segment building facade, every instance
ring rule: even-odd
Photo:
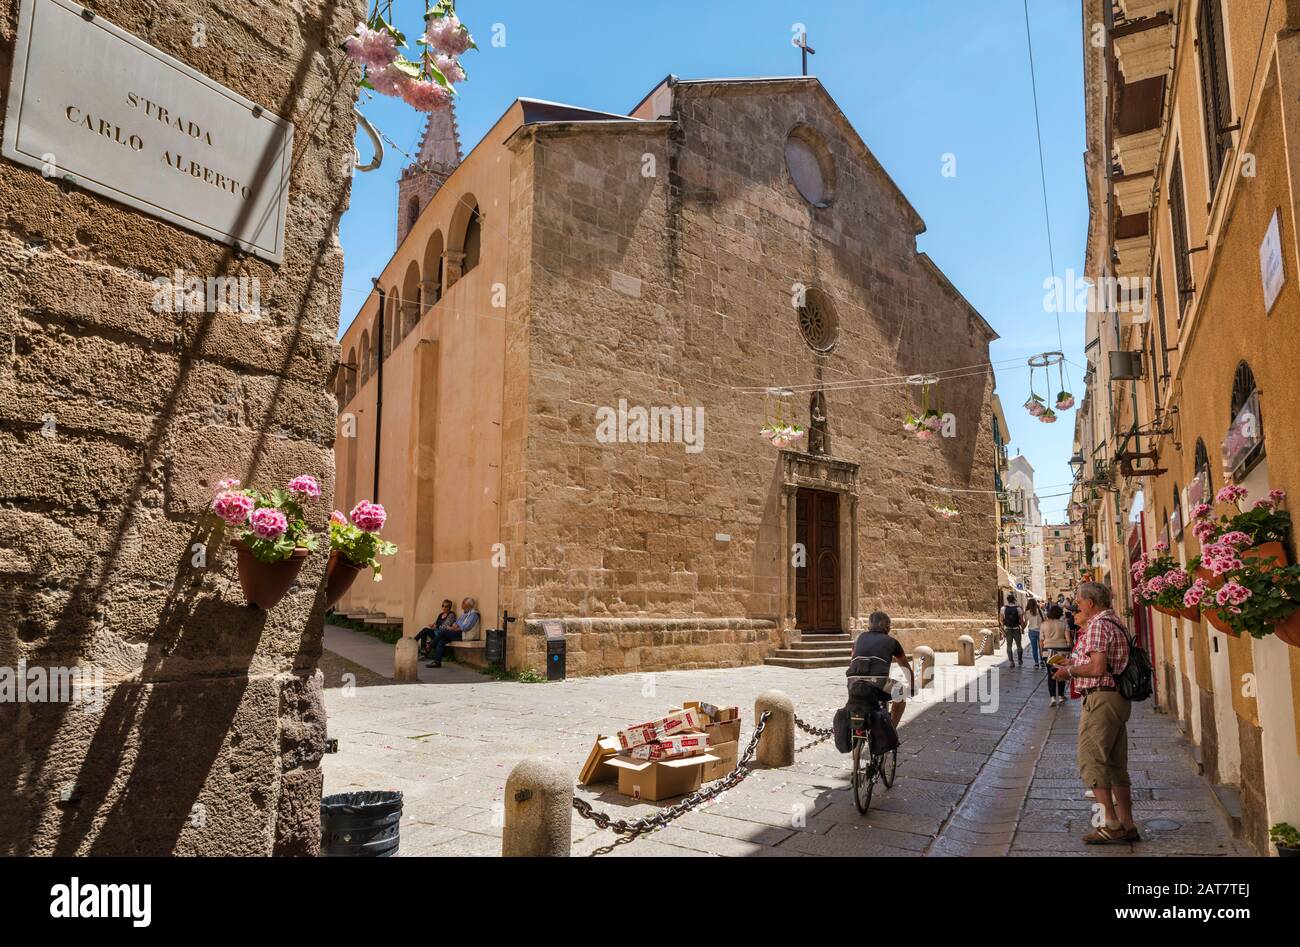
[[[1046,597],[1052,602],[1060,595],[1072,596],[1079,576],[1079,570],[1076,559],[1075,543],[1070,524],[1066,523],[1043,524],[1042,530],[1044,554],[1044,576]]]
[[[1008,493],[1008,514],[1005,518],[1008,525],[1009,541],[1009,569],[1013,589],[1021,594],[1021,598],[1033,597],[1042,600],[1046,594],[1046,562],[1044,554],[1042,516],[1034,484],[1035,471],[1032,465],[1023,455],[1018,454],[1009,460],[1006,482]]]
[[[430,196],[343,338],[338,457],[339,496],[349,503],[375,495],[391,512],[385,534],[402,548],[380,583],[358,582],[338,610],[370,620],[400,620],[408,637],[433,617],[442,598],[477,597],[487,625],[506,623],[511,667],[542,664],[547,621],[566,636],[570,675],[755,663],[806,634],[855,630],[876,607],[890,610],[905,641],[945,648],[984,623],[996,588],[990,374],[944,380],[944,370],[986,361],[993,331],[914,243],[925,225],[815,78],[680,82],[670,76],[627,115],[519,99]],[[926,440],[904,428],[904,419],[942,402],[945,431]],[[757,435],[766,424],[793,422],[807,435],[780,447]],[[945,521],[940,506],[956,507],[961,517]]]
[[[1121,287],[1118,305],[1097,305],[1088,320],[1088,392],[1076,431],[1077,504],[1094,574],[1117,590],[1120,608],[1154,648],[1161,704],[1178,718],[1199,752],[1207,777],[1240,793],[1244,836],[1260,851],[1268,851],[1267,826],[1300,820],[1300,651],[1271,635],[1258,639],[1223,634],[1203,621],[1167,617],[1133,605],[1127,565],[1162,541],[1185,563],[1201,551],[1189,525],[1190,510],[1230,481],[1247,488],[1250,503],[1274,489],[1300,490],[1300,438],[1295,434],[1300,387],[1294,367],[1300,348],[1296,226],[1300,162],[1300,3],[1259,0],[1086,0],[1084,5],[1090,220],[1087,272]],[[1243,449],[1243,418],[1251,428]]]

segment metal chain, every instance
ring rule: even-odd
[[[802,720],[796,715],[794,719],[796,726],[801,730],[817,738],[803,746],[796,748],[795,753],[802,753],[824,742],[833,736],[833,728],[820,728],[814,727]]]
[[[604,854],[621,844],[625,844],[647,834],[667,827],[670,823],[743,781],[751,772],[748,765],[754,754],[771,712],[763,711],[746,748],[731,772],[706,787],[684,797],[677,803],[651,816],[631,820],[613,819],[606,813],[595,810],[587,800],[575,797],[572,802],[573,807],[580,816],[593,822],[601,829],[608,829],[623,837],[611,844],[596,850],[591,855]]]

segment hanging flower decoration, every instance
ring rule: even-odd
[[[944,426],[944,418],[941,405],[941,392],[938,387],[939,376],[919,374],[908,377],[907,383],[912,386],[921,388],[921,400],[922,412],[918,415],[908,414],[904,421],[905,430],[915,435],[918,440],[929,441],[940,435]],[[932,385],[934,388],[932,406]]]
[[[804,428],[798,424],[779,421],[769,421],[759,432],[762,437],[771,443],[772,447],[783,448],[804,437],[806,432]]]
[[[951,507],[943,506],[936,506],[934,508],[936,512],[946,520],[951,520],[959,517],[961,512]]]
[[[1031,415],[1035,417],[1039,417],[1048,410],[1043,398],[1036,394],[1031,394],[1030,398],[1026,402],[1024,406]]]
[[[1057,410],[1068,410],[1075,406],[1075,397],[1069,391],[1063,390],[1058,393],[1055,406]]]
[[[399,98],[418,111],[431,112],[449,106],[455,94],[453,86],[468,79],[466,72],[458,57],[468,50],[477,48],[469,32],[456,16],[454,0],[442,0],[425,12],[426,31],[416,42],[424,48],[417,62],[401,55],[406,48],[406,36],[380,13],[378,2],[366,23],[359,24],[355,32],[344,43],[344,50],[349,57],[364,67],[360,85],[377,93]]]
[[[929,409],[919,417],[908,415],[904,422],[905,429],[914,434],[919,440],[928,441],[939,435],[943,425],[943,418],[936,409]]]
[[[1040,422],[1049,424],[1054,423],[1058,420],[1058,416],[1053,409],[1047,409],[1037,416]]]
[[[1045,398],[1037,394],[1035,386],[1036,373],[1040,368],[1045,374],[1044,386],[1050,393],[1051,377],[1050,369],[1054,366],[1058,368],[1059,389],[1054,402],[1056,410],[1064,411],[1074,407],[1076,401],[1074,395],[1068,390],[1064,368],[1065,358],[1063,352],[1044,352],[1031,357],[1027,361],[1030,371],[1030,396],[1024,405],[1031,415],[1046,423],[1054,423],[1056,416],[1048,407]]]

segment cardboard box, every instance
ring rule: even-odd
[[[722,778],[734,770],[738,761],[738,741],[710,747],[709,755],[718,758],[713,762],[705,763],[702,773],[702,781],[706,782]]]
[[[709,747],[709,738],[705,733],[689,732],[668,737],[632,748],[627,754],[636,759],[649,760],[666,759],[703,752]]]
[[[579,773],[578,784],[584,785],[617,780],[619,771],[608,765],[608,761],[619,752],[619,743],[616,737],[606,737],[599,735]]]
[[[708,737],[711,746],[734,742],[740,739],[741,722],[737,719],[721,723],[711,723],[705,728],[705,732]]]
[[[631,798],[646,801],[656,801],[692,793],[701,786],[703,767],[709,763],[717,761],[717,757],[707,753],[699,755],[669,760],[645,761],[621,757],[612,758],[609,763],[618,770],[618,784],[620,793]]]
[[[621,749],[628,750],[685,731],[702,731],[703,723],[698,709],[687,708],[669,714],[662,718],[630,727],[617,734]]]
[[[712,722],[726,722],[740,719],[739,707],[733,706],[722,706],[700,701],[684,701],[684,708],[698,710],[703,717],[706,725]]]

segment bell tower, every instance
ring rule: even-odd
[[[403,169],[398,183],[397,244],[401,243],[433,196],[460,163],[461,153],[458,131],[453,104],[428,114],[417,160]]]

